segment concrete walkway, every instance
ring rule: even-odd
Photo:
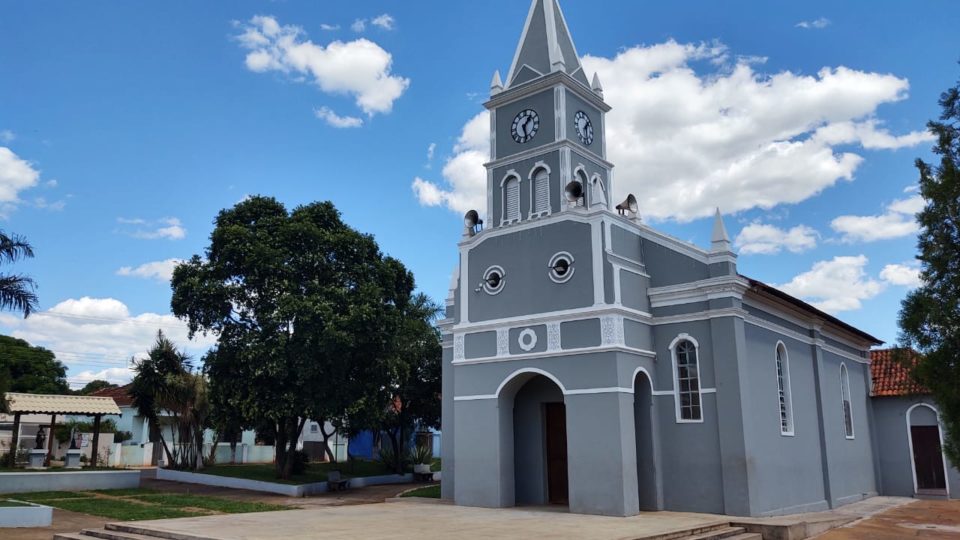
[[[132,525],[152,531],[163,532],[168,537],[247,540],[286,539],[355,539],[359,537],[371,539],[421,540],[425,538],[488,539],[522,539],[547,538],[555,540],[644,538],[680,531],[729,523],[729,518],[713,515],[663,512],[644,514],[629,518],[622,518],[576,515],[563,512],[535,509],[487,509],[399,502],[393,503],[331,507],[270,513],[234,515],[138,522]]]

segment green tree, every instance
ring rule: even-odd
[[[90,395],[98,391],[109,388],[116,388],[118,385],[109,382],[105,380],[98,380],[89,381],[82,389],[76,392],[80,395]]]
[[[41,394],[69,394],[70,390],[66,378],[66,368],[61,362],[57,360],[53,352],[41,347],[32,346],[24,340],[7,336],[0,336],[0,379],[7,381],[5,391]]]
[[[960,83],[942,94],[939,102],[942,109],[940,120],[928,122],[928,128],[937,137],[934,151],[939,157],[939,164],[932,165],[918,159],[916,164],[920,174],[920,192],[926,201],[926,207],[916,216],[920,224],[919,245],[923,285],[909,294],[903,302],[899,318],[902,345],[913,348],[922,354],[913,370],[914,377],[931,391],[940,411],[946,432],[945,451],[954,463],[960,463],[960,250],[960,144]]]
[[[218,337],[218,354],[208,357],[206,368],[213,385],[231,389],[230,403],[237,407],[249,425],[272,424],[277,450],[276,466],[278,478],[289,478],[298,439],[308,418],[320,421],[341,416],[350,403],[376,391],[382,363],[390,348],[390,339],[401,321],[398,307],[407,301],[413,288],[413,278],[400,262],[384,256],[371,236],[362,234],[345,224],[336,208],[329,202],[313,203],[289,211],[275,199],[257,196],[219,212],[205,257],[196,256],[174,270],[172,312],[187,321],[191,332],[210,332]]]
[[[200,469],[203,464],[203,432],[210,424],[210,408],[206,380],[203,374],[194,372],[188,356],[180,350],[160,331],[146,359],[135,361],[133,370],[135,375],[131,384],[130,395],[141,416],[148,420],[151,432],[150,439],[166,453],[168,464],[179,469]],[[171,427],[171,440],[167,441],[164,436],[161,421]]]
[[[440,306],[423,293],[412,296],[410,301],[400,306],[402,321],[397,333],[391,339],[392,348],[382,371],[383,377],[377,382],[380,391],[354,408],[348,422],[351,434],[367,429],[386,435],[392,450],[384,454],[394,461],[390,464],[397,472],[401,472],[414,428],[439,428],[441,405],[441,337],[434,323],[441,310]]]
[[[23,275],[13,274],[0,274],[0,309],[22,312],[25,318],[38,308],[38,298],[35,292],[36,285],[32,278]],[[9,236],[0,230],[0,263],[13,263],[22,259],[35,257],[32,247],[24,237],[14,234]]]

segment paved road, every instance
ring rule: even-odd
[[[931,501],[921,500],[905,506],[901,506],[847,526],[829,531],[817,537],[817,540],[902,540],[911,538],[957,540],[960,536],[960,501]]]

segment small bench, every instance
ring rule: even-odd
[[[340,471],[330,471],[327,476],[327,488],[329,492],[344,491],[350,487],[350,480],[342,477]]]

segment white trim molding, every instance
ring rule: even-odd
[[[713,278],[676,285],[652,288],[648,289],[651,305],[654,308],[701,302],[724,298],[731,298],[742,300],[744,294],[749,287],[749,282],[740,276],[721,276]]]

